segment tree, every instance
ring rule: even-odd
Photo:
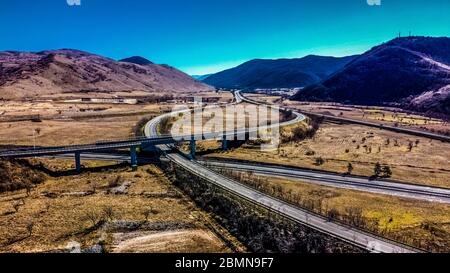
[[[325,161],[322,157],[319,157],[315,159],[315,164],[318,166],[322,165],[326,162]]]
[[[92,226],[96,226],[99,220],[99,215],[94,211],[88,211],[85,216],[84,219],[85,220],[90,221],[92,224]]]
[[[338,219],[339,215],[339,211],[336,209],[333,208],[331,209],[327,212],[327,217],[329,222],[333,221],[334,220]]]
[[[155,215],[159,213],[159,211],[150,206],[149,208],[145,209],[142,213],[144,217],[146,222],[147,222],[150,215]]]
[[[148,222],[148,219],[151,213],[151,208],[149,209],[145,209],[142,213],[145,219],[145,222]]]
[[[108,186],[111,188],[117,187],[118,186],[122,184],[123,180],[122,176],[118,175],[120,176],[114,177],[108,182]]]
[[[92,185],[91,186],[91,190],[93,194],[94,193],[95,194],[97,190],[98,186],[99,188],[99,184],[96,180],[90,181],[89,179],[88,184]]]
[[[347,173],[350,174],[352,173],[353,169],[353,165],[350,163],[348,163],[347,168]]]
[[[410,141],[409,140],[408,147],[408,151],[411,152],[413,147],[413,143]]]
[[[390,167],[386,165],[386,167],[385,165],[382,169],[383,177],[391,177],[392,175],[392,171]]]
[[[374,170],[374,175],[375,177],[379,177],[382,172],[382,168],[380,163],[378,161],[375,165]]]
[[[103,213],[106,219],[110,221],[112,221],[114,218],[115,214],[114,210],[111,206],[107,206],[103,208]]]
[[[27,232],[28,230],[28,235],[29,237],[32,236],[33,231],[34,227],[34,223],[33,221],[29,221],[26,226]]]
[[[32,183],[29,183],[29,182],[25,184],[26,191],[26,195],[29,196],[30,196],[32,189],[33,188]]]

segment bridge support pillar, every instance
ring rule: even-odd
[[[81,173],[81,154],[80,152],[76,152],[75,155],[75,163],[76,171],[77,173]]]
[[[222,139],[221,144],[222,142],[222,151],[227,151],[228,149],[228,139],[227,141],[226,136],[223,136]]]
[[[132,168],[134,171],[137,170],[138,165],[137,156],[136,146],[131,146],[130,149],[131,164]]]
[[[190,141],[190,155],[191,159],[195,159],[196,157],[196,142],[194,138],[193,137]]]

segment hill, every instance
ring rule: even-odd
[[[154,63],[145,58],[138,56],[134,56],[132,57],[131,57],[119,60],[119,62],[127,62],[136,64],[141,65],[147,65],[152,64]]]
[[[184,92],[207,91],[213,88],[192,78],[188,75],[170,66],[154,64],[148,61],[144,66],[130,62],[120,62],[101,56],[81,51],[68,49],[45,51],[35,53],[27,52],[14,52],[10,51],[0,52],[0,98],[7,99],[17,99],[37,97],[43,95],[84,92],[88,91],[99,92],[138,91],[151,92]],[[142,61],[144,60],[134,57],[130,61]]]
[[[348,64],[340,71],[330,76],[318,84],[311,85],[300,91],[292,98],[296,100],[327,101],[368,105],[393,105],[412,110],[431,113],[450,114],[450,38],[444,37],[440,38],[424,37],[407,37],[395,39],[373,48]]]
[[[280,59],[274,60],[256,59],[242,64],[238,66],[212,75],[202,81],[208,84],[220,88],[253,89],[264,88],[268,89],[275,88],[290,88],[303,87],[320,81],[331,74],[345,66],[349,62],[357,56],[351,56],[342,58],[328,57],[310,55],[303,58],[293,59]]]

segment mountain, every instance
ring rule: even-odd
[[[154,92],[158,91],[167,92],[190,92],[214,90],[211,86],[195,80],[188,75],[170,66],[153,64],[147,60],[145,66],[129,62],[120,62],[101,56],[81,51],[68,49],[45,51],[35,53],[27,52],[14,52],[10,51],[0,52],[0,98],[7,99],[19,99],[46,95],[89,91],[98,92],[134,91]],[[134,57],[130,60],[141,62],[146,59]]]
[[[119,62],[127,62],[136,64],[141,65],[146,65],[153,64],[152,62],[145,58],[138,56],[135,56],[131,57],[119,60]]]
[[[202,81],[206,79],[207,78],[213,74],[207,74],[205,75],[192,75],[193,78],[197,80]]]
[[[238,66],[212,75],[202,81],[208,84],[220,88],[250,89],[265,88],[288,88],[303,87],[318,82],[341,68],[357,56],[351,56],[342,58],[328,57],[310,55],[303,58],[293,59],[283,59],[271,60],[257,59],[249,61]]]
[[[328,101],[368,105],[393,105],[416,111],[433,113],[450,114],[450,38],[446,37],[437,38],[427,37],[407,37],[395,39],[373,48],[348,64],[341,70],[317,84],[309,86],[295,94],[293,99],[298,100],[321,101]]]

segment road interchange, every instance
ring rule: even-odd
[[[420,252],[420,250],[385,239],[373,234],[336,222],[330,222],[329,219],[285,202],[256,190],[243,184],[219,174],[209,169],[195,160],[188,158],[180,152],[173,152],[173,145],[157,145],[157,148],[164,153],[168,160],[189,172],[225,190],[246,200],[284,216],[296,222],[310,227],[318,231],[354,245],[371,252],[382,253],[403,253]],[[157,127],[163,118],[170,116],[170,114],[165,114],[154,119],[146,124],[144,131],[147,137],[153,137],[158,135]],[[240,92],[235,92],[236,103],[244,102],[262,104],[248,99],[241,95]],[[304,116],[294,111],[297,120],[299,116],[304,117]],[[279,126],[285,126],[282,122]],[[293,124],[291,121],[286,124]],[[283,111],[288,109],[279,109]]]
[[[69,153],[78,153],[79,158],[81,152],[88,153],[114,149],[132,147],[134,148],[145,145],[155,146],[173,163],[195,175],[242,198],[309,227],[372,252],[389,252],[394,253],[403,252],[420,252],[420,250],[394,242],[370,233],[336,222],[331,222],[326,218],[265,194],[215,172],[196,161],[188,158],[180,152],[174,152],[173,144],[185,141],[190,141],[195,138],[203,140],[210,139],[220,139],[227,136],[258,130],[274,128],[276,126],[288,126],[304,120],[305,116],[293,110],[294,118],[279,124],[273,124],[260,128],[253,128],[228,132],[216,132],[204,134],[198,136],[190,134],[176,140],[171,136],[158,134],[158,124],[165,118],[179,113],[169,113],[159,116],[147,123],[144,129],[145,137],[120,140],[103,141],[92,144],[57,147],[28,148],[0,151],[0,157],[15,158],[37,156],[64,156]],[[256,102],[245,97],[239,92],[235,92],[235,105],[244,102],[252,104],[264,105],[264,103]],[[436,193],[430,192],[430,198],[437,198]],[[282,111],[292,111],[284,108],[278,108]],[[389,185],[392,191],[395,185]],[[322,183],[326,183],[326,179],[322,179]],[[182,111],[191,111],[190,108]],[[97,158],[93,155],[91,159]]]

